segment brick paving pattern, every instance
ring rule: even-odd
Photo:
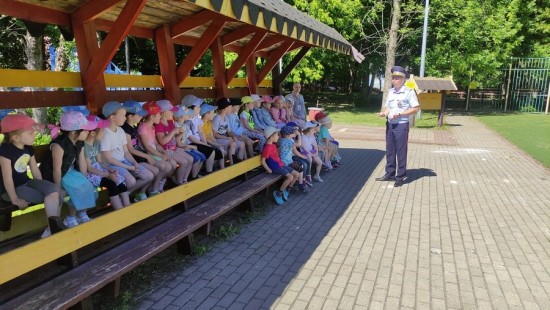
[[[334,126],[334,135],[340,137],[344,159],[342,168],[325,174],[325,183],[316,183],[313,191],[307,194],[296,194],[283,206],[276,208],[266,216],[248,225],[230,241],[221,244],[183,270],[177,270],[177,279],[157,289],[140,305],[142,309],[454,309],[550,309],[550,172],[472,117],[448,114],[445,121],[454,125],[446,131],[411,129],[408,168],[408,182],[402,188],[393,188],[391,183],[376,182],[374,178],[384,174],[384,129],[355,126]]]

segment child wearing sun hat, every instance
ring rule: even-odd
[[[34,149],[32,145],[36,136],[36,132],[42,128],[31,118],[23,114],[10,114],[1,119],[0,125],[1,131],[4,135],[4,139],[0,147],[0,165],[4,178],[0,177],[0,193],[2,200],[8,201],[17,206],[22,210],[26,209],[30,204],[38,204],[43,203],[47,218],[53,217],[58,218],[60,214],[62,199],[59,192],[59,187],[55,184],[43,179],[34,156]],[[51,233],[51,228],[48,226],[41,237],[48,237]],[[27,173],[28,166],[32,175],[32,180]]]

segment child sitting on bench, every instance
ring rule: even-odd
[[[277,148],[277,143],[279,139],[279,129],[269,126],[264,131],[264,136],[266,137],[267,141],[262,152],[261,163],[267,173],[271,174],[272,173],[279,175],[286,177],[285,178],[278,191],[276,189],[273,193],[276,202],[280,205],[284,203],[289,197],[288,187],[292,187],[298,178],[299,177],[299,173],[290,167],[284,165],[279,156]]]
[[[38,167],[34,154],[34,150],[32,146],[39,126],[32,118],[22,114],[7,115],[0,123],[1,132],[4,134],[4,139],[0,147],[0,165],[2,173],[0,180],[0,192],[3,200],[11,202],[22,210],[26,209],[30,204],[36,204],[43,203],[47,218],[60,216],[60,210],[62,202],[62,197],[59,192],[59,186],[51,182],[42,179],[42,175]],[[49,236],[51,232],[49,225],[42,235],[42,238]],[[33,177],[31,180],[27,174],[27,167],[29,167]]]

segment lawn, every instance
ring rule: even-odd
[[[481,121],[527,153],[550,169],[550,116],[543,114],[530,114],[508,113],[506,114],[499,114],[483,115],[477,116]]]
[[[332,92],[319,92],[319,93],[310,94],[311,98],[305,97],[308,107],[319,107],[325,109],[329,114],[334,123],[341,124],[375,126],[385,126],[385,119],[377,115],[381,107],[381,95],[372,97],[368,102],[357,93],[351,94]],[[415,128],[437,128],[438,113],[431,111],[423,111],[420,119],[416,120]]]

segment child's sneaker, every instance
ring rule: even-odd
[[[309,187],[305,184],[305,180],[304,183],[300,184],[299,183],[297,187],[300,192],[304,192],[304,193],[309,191],[308,188]]]
[[[80,224],[88,222],[91,220],[87,214],[85,213],[79,213],[81,212],[77,213],[76,218],[77,222]]]
[[[148,196],[150,197],[160,194],[160,191],[156,190],[152,191],[150,191]]]
[[[320,176],[315,176],[312,178],[318,182],[322,183],[323,181]]]
[[[67,216],[63,222],[63,224],[69,228],[71,228],[79,225],[78,221],[77,221],[76,217],[72,216]]]
[[[282,193],[279,191],[275,190],[274,192],[273,190],[273,195],[277,204],[280,205],[282,205],[284,202]]]
[[[145,200],[148,198],[146,194],[144,193],[139,193],[137,194],[136,194],[134,198],[134,202],[137,202]]]
[[[51,235],[51,231],[49,225],[45,230],[41,236],[42,239],[50,236]]]
[[[287,201],[289,197],[289,189],[284,189],[286,190],[282,191],[282,196],[284,201]]]

